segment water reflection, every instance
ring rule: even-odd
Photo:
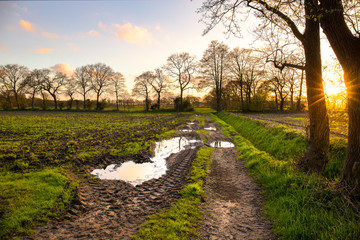
[[[212,147],[219,148],[230,148],[236,146],[233,143],[225,141],[217,141],[210,143],[211,148]]]
[[[167,169],[166,160],[171,154],[179,152],[189,148],[196,148],[201,142],[201,140],[189,140],[183,137],[175,137],[175,138],[164,140],[160,142],[156,142],[155,151],[155,156],[151,158],[152,162],[147,163],[137,164],[131,160],[120,165],[116,164],[112,164],[108,166],[104,169],[94,169],[91,173],[101,179],[114,180],[123,180],[130,183],[135,186],[140,184],[146,181],[154,178],[158,178],[165,174]]]
[[[214,127],[207,127],[209,128],[204,128],[204,130],[216,131],[216,128]]]

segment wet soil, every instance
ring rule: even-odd
[[[271,224],[266,218],[263,208],[263,199],[260,193],[261,189],[250,176],[246,168],[239,162],[237,152],[234,148],[214,148],[212,153],[211,162],[209,169],[210,173],[206,178],[205,187],[205,201],[202,205],[204,216],[203,223],[199,226],[197,239],[275,239],[271,229]],[[223,140],[227,140],[220,131],[210,133],[210,139]]]
[[[167,165],[168,169],[166,175],[159,178],[147,181],[142,184],[135,187],[130,184],[123,181],[105,180],[97,180],[82,184],[79,188],[77,196],[73,204],[72,209],[67,212],[65,216],[50,221],[46,226],[38,228],[33,236],[26,239],[130,239],[131,236],[137,233],[141,225],[148,216],[163,208],[167,207],[179,197],[178,191],[183,187],[192,162],[199,147],[193,149],[188,149],[176,154],[171,155],[167,160]],[[190,134],[194,137],[194,132]]]

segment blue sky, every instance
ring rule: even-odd
[[[211,40],[223,41],[231,47],[239,46],[246,47],[251,41],[246,28],[243,32],[245,38],[226,38],[220,25],[205,36],[201,36],[206,25],[199,23],[200,15],[195,12],[203,1],[177,0],[134,0],[130,1],[5,1],[0,2],[0,64],[16,63],[32,68],[48,68],[56,65],[65,71],[87,64],[102,62],[109,65],[116,71],[122,72],[130,83],[135,76],[140,74],[144,71],[152,70],[163,65],[166,61],[167,57],[173,53],[186,51],[200,59],[202,54]]]

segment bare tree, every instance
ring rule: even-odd
[[[40,93],[42,89],[43,83],[44,80],[49,77],[50,71],[49,69],[34,69],[28,76],[25,81],[26,88],[28,92],[31,96],[31,106],[33,111],[34,109],[34,103],[36,94]]]
[[[124,75],[118,72],[114,74],[111,80],[113,86],[116,99],[116,106],[118,112],[119,110],[119,95],[125,91],[125,80]]]
[[[146,71],[148,72],[145,72],[135,78],[135,84],[133,90],[133,95],[144,97],[145,97],[146,112],[147,111],[149,111],[150,103],[150,101],[149,96],[151,87],[150,82],[155,78],[154,74],[150,71]]]
[[[181,53],[172,54],[172,55],[168,57],[167,62],[164,68],[165,68],[170,76],[175,78],[175,80],[177,83],[180,90],[180,104],[182,104],[183,100],[183,92],[191,87],[191,83],[194,78],[194,74],[196,70],[197,65],[195,56],[190,56],[190,54],[185,52]]]
[[[321,26],[344,71],[344,79],[347,90],[348,110],[348,115],[349,119],[348,126],[348,140],[347,153],[343,169],[341,182],[349,192],[349,194],[355,197],[360,197],[360,108],[360,44],[359,15],[360,3],[356,1],[326,0],[320,0],[321,18],[320,17]],[[351,11],[346,12],[345,10],[349,10],[349,6]]]
[[[88,65],[87,68],[87,73],[90,79],[92,87],[96,94],[96,109],[100,111],[100,105],[99,101],[100,97],[107,89],[107,88],[111,82],[112,76],[113,78],[114,73],[111,67],[106,65],[102,63],[98,63],[96,64]]]
[[[46,91],[53,97],[55,109],[59,108],[58,107],[57,100],[57,94],[59,93],[60,89],[65,83],[67,79],[67,75],[63,73],[58,72],[54,74],[50,74],[46,77],[44,79],[42,82],[42,89]]]
[[[157,97],[157,107],[158,111],[160,109],[161,93],[167,88],[167,84],[168,80],[164,73],[162,69],[158,68],[156,68],[154,72],[154,78],[149,82],[153,89],[156,93]]]
[[[68,107],[71,111],[72,107],[72,106],[74,99],[74,95],[76,94],[78,85],[77,84],[74,78],[68,77],[67,77],[64,84],[65,90],[65,94],[70,98]]]
[[[6,89],[10,90],[14,95],[15,101],[16,101],[17,109],[20,109],[20,105],[19,96],[23,91],[25,86],[24,83],[29,73],[29,71],[27,67],[16,64],[8,64],[4,66],[0,66],[0,71],[2,72],[0,80],[1,80]]]
[[[225,82],[228,78],[229,74],[229,69],[227,61],[228,61],[229,47],[223,43],[219,43],[218,41],[211,41],[204,53],[202,59],[200,60],[201,64],[201,72],[204,78],[209,84],[215,88],[216,100],[217,105],[216,107],[218,112],[222,111],[221,102],[222,92]]]
[[[78,91],[83,97],[83,109],[86,109],[86,97],[87,93],[91,91],[92,87],[91,85],[91,81],[88,70],[88,66],[82,66],[75,69],[73,77],[78,86]]]
[[[209,31],[220,22],[223,22],[230,32],[234,32],[238,30],[238,16],[244,16],[241,12],[245,8],[259,17],[263,18],[265,25],[272,21],[280,28],[292,34],[297,38],[304,48],[306,64],[306,79],[310,124],[310,136],[307,151],[299,162],[299,166],[307,170],[322,172],[325,168],[328,161],[329,145],[329,120],[327,112],[322,77],[320,46],[320,30],[318,18],[318,11],[319,7],[317,1],[310,0],[298,1],[262,0],[230,0],[220,1],[206,0],[198,11],[204,15],[202,19],[207,25],[205,33]]]

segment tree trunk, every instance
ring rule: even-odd
[[[119,110],[119,106],[118,93],[116,93],[116,106],[118,112]]]
[[[183,99],[183,90],[184,89],[180,88],[180,105],[182,109]]]
[[[145,105],[146,103],[146,111],[149,111],[149,105],[148,92],[146,92]]]
[[[240,90],[241,104],[241,109],[243,109],[244,100],[243,99],[243,76],[241,73],[240,78]]]
[[[157,109],[160,110],[160,93],[158,93],[157,104]]]
[[[14,90],[14,94],[17,107],[18,111],[20,109],[19,100],[18,99],[18,95],[16,90]]]
[[[31,104],[32,110],[34,110],[34,106],[35,94],[37,92],[33,91],[32,95],[32,99]]]
[[[275,89],[274,94],[275,92],[275,98],[276,110],[278,110],[278,104],[279,106],[278,101],[277,92]]]
[[[303,78],[304,73],[303,69],[302,72],[301,77],[300,88],[299,95],[297,103],[297,111],[300,111],[301,109],[301,105],[302,89],[303,82],[304,76]]]
[[[84,92],[83,97],[83,108],[85,111],[86,107],[86,95]]]
[[[96,105],[96,110],[100,110],[99,101],[99,95],[100,97],[99,92],[97,92],[97,96]]]
[[[307,151],[299,162],[299,166],[308,171],[323,172],[328,161],[329,145],[329,120],[327,112],[322,77],[321,57],[320,46],[320,31],[319,22],[314,20],[313,18],[307,18],[306,21],[305,39],[303,43],[305,52],[306,64],[306,76],[307,94],[310,122],[309,131],[310,129],[310,134]],[[313,0],[305,0],[305,14],[308,16],[313,16],[315,8]]]
[[[344,71],[344,79],[347,90],[348,110],[348,116],[349,120],[348,125],[348,142],[346,158],[344,163],[341,182],[350,195],[350,196],[360,198],[360,57],[360,38],[353,35],[347,26],[343,15],[344,11],[341,0],[320,0],[322,8],[331,13],[325,14],[321,20],[321,26],[328,39],[330,44],[334,51]]]
[[[55,110],[57,110],[57,102],[56,95],[55,94],[51,94],[52,98],[53,96],[54,102]]]

